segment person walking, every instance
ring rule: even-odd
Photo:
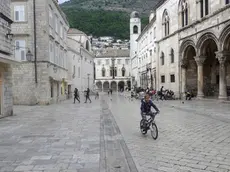
[[[97,99],[99,99],[99,93],[100,92],[96,91],[95,97],[95,101]]]
[[[75,100],[78,100],[79,104],[80,102],[79,92],[77,88],[75,88],[74,93],[74,103],[75,105]]]
[[[113,91],[114,90],[110,89],[110,93],[112,96]]]
[[[164,90],[164,86],[162,86],[160,90],[160,98],[163,102],[163,98],[165,100]]]
[[[91,104],[91,102],[92,102],[90,98],[90,89],[88,87],[85,93],[86,98],[85,102],[86,104],[88,99],[89,100]]]

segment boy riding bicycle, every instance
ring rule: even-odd
[[[146,115],[148,115],[152,117],[153,120],[155,118],[154,114],[151,110],[151,106],[152,107],[156,110],[156,113],[159,113],[160,112],[158,108],[156,106],[152,101],[151,99],[150,101],[150,97],[149,94],[146,94],[144,98],[143,100],[142,98],[141,105],[141,111],[142,119],[145,119]]]

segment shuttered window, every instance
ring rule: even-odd
[[[25,6],[14,6],[14,20],[18,22],[22,22],[25,21]]]
[[[26,45],[25,40],[16,40],[15,43],[15,57],[18,61],[19,60],[25,61],[26,59],[26,50],[25,49]]]

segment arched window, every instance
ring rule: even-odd
[[[200,8],[201,18],[202,18],[207,15],[209,14],[209,0],[200,0]]]
[[[114,76],[117,76],[117,67],[115,67],[114,72]]]
[[[87,39],[86,44],[86,50],[90,51],[89,50],[89,41]]]
[[[167,10],[165,10],[163,14],[163,19],[162,23],[164,32],[164,35],[167,36],[169,35],[169,29],[170,31],[169,22],[170,24],[169,20],[170,22],[169,16]]]
[[[110,76],[113,76],[113,67],[110,67]]]
[[[122,77],[126,76],[125,75],[126,70],[124,66],[122,68]]]
[[[174,51],[171,47],[170,58],[171,56],[171,63],[174,63]]]
[[[161,60],[161,64],[163,67],[164,63],[164,56],[165,58],[163,51],[161,54],[161,58],[160,56]]]
[[[180,3],[180,7],[181,17],[182,27],[189,25],[188,24],[188,5],[187,0],[181,0]]]
[[[102,77],[105,77],[106,73],[106,71],[104,67],[102,69]]]
[[[138,27],[135,25],[133,28],[133,33],[136,34],[138,33]]]

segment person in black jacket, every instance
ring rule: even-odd
[[[80,104],[80,102],[79,93],[77,88],[75,88],[74,93],[74,105],[75,103],[76,98]]]
[[[141,106],[140,110],[141,108],[141,113],[142,119],[145,119],[145,116],[148,115],[152,117],[153,120],[155,118],[154,114],[151,110],[151,108],[154,108],[156,112],[157,113],[161,112],[160,111],[152,101],[150,98],[150,97],[147,93],[144,98],[144,99],[141,100]]]
[[[90,89],[88,87],[85,93],[86,98],[85,102],[86,104],[88,99],[89,100],[91,104],[90,93]]]

